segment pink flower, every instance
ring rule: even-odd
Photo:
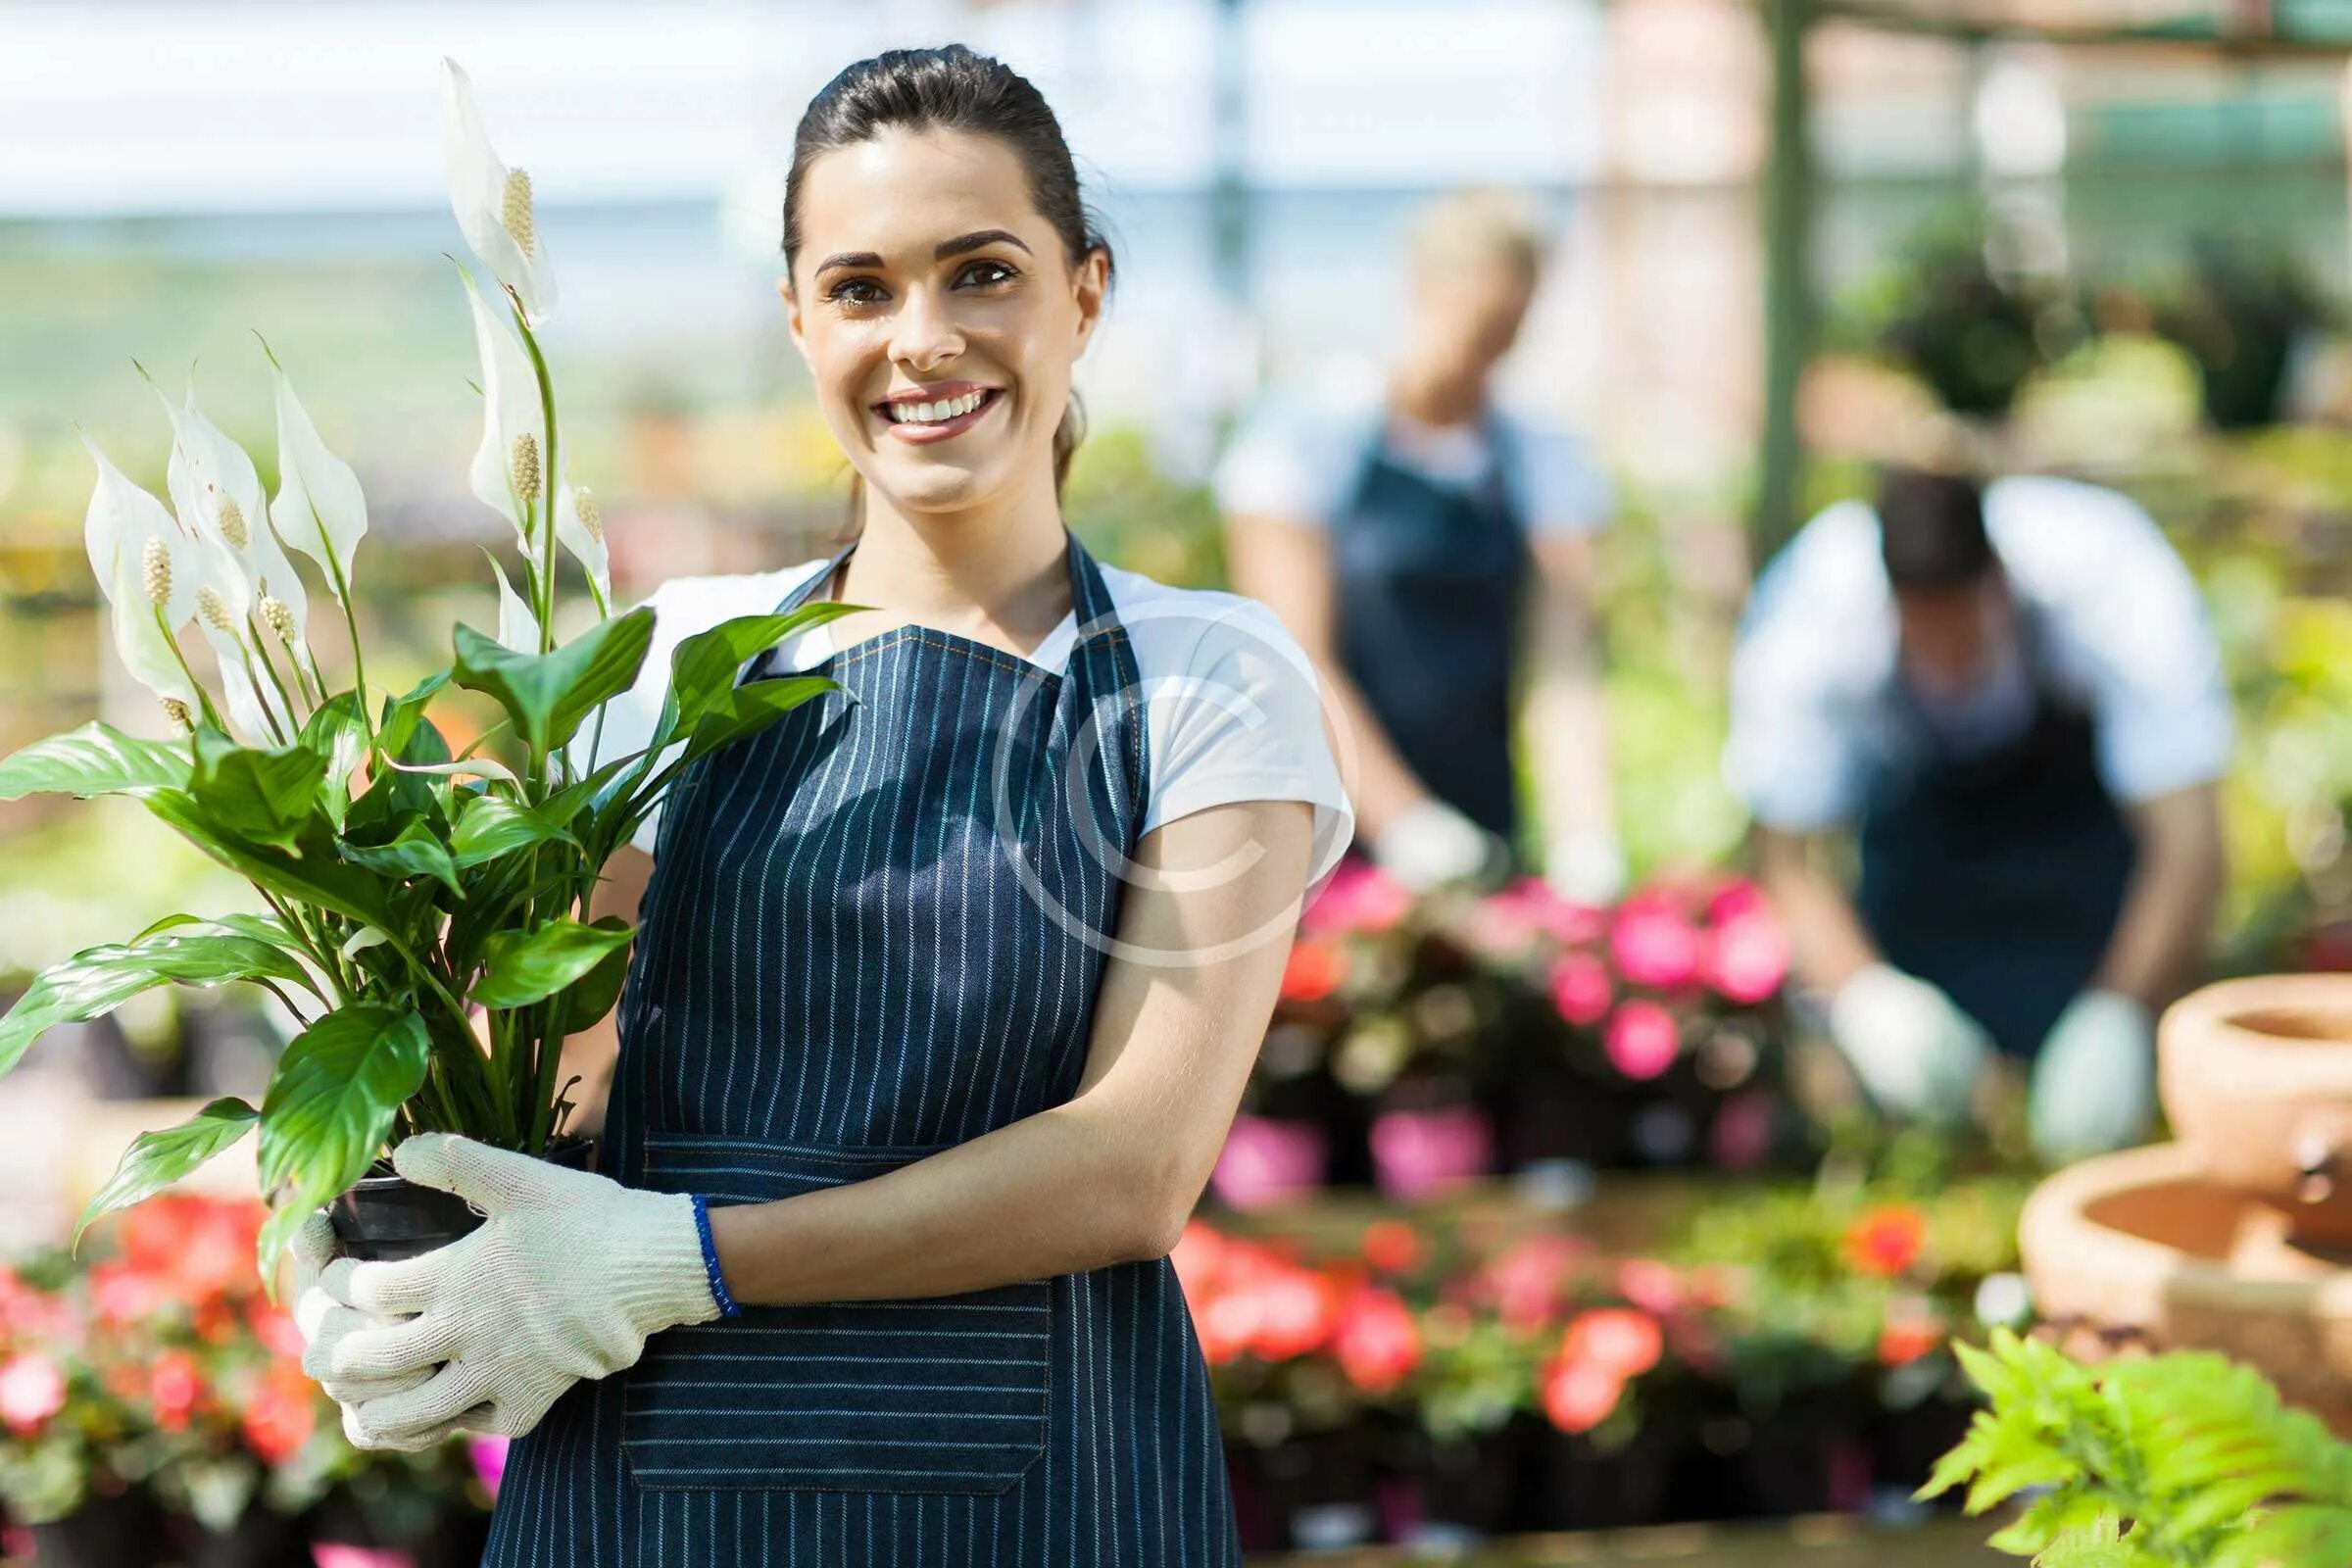
[[[1610,954],[1622,977],[1633,984],[1666,991],[1687,985],[1697,977],[1704,957],[1705,934],[1690,922],[1670,899],[1659,893],[1645,891],[1620,905],[1610,930]]]
[[[1549,977],[1552,1000],[1562,1019],[1575,1026],[1590,1026],[1605,1016],[1614,999],[1613,986],[1606,966],[1597,956],[1586,952],[1572,952],[1563,955],[1550,966]]]
[[[1411,907],[1411,895],[1377,867],[1352,860],[1344,862],[1334,870],[1318,897],[1301,912],[1301,930],[1312,936],[1344,935],[1352,932],[1382,932],[1396,925]]]
[[[1593,1430],[1614,1411],[1623,1394],[1624,1380],[1614,1369],[1598,1363],[1562,1358],[1553,1361],[1543,1377],[1542,1399],[1548,1418],[1562,1431],[1577,1435]]]
[[[1410,1311],[1398,1298],[1384,1290],[1368,1289],[1357,1292],[1341,1312],[1333,1334],[1333,1347],[1343,1371],[1355,1386],[1369,1394],[1381,1396],[1395,1390],[1418,1365],[1421,1351],[1420,1334]]]
[[[1769,905],[1761,889],[1753,882],[1743,879],[1734,879],[1719,890],[1709,902],[1705,915],[1709,926],[1719,926],[1753,915],[1769,913]]]
[[[1683,1305],[1684,1290],[1680,1273],[1673,1266],[1657,1260],[1636,1258],[1619,1263],[1617,1274],[1617,1289],[1633,1305],[1654,1316],[1662,1317],[1675,1313]]]
[[[1559,1354],[1565,1361],[1593,1363],[1607,1368],[1620,1378],[1629,1380],[1654,1369],[1663,1354],[1663,1334],[1656,1320],[1643,1312],[1628,1308],[1600,1308],[1582,1312],[1564,1329]]]
[[[1559,943],[1572,946],[1595,941],[1606,929],[1607,919],[1603,910],[1564,899],[1544,878],[1522,878],[1479,902],[1474,916],[1473,932],[1481,946],[1509,952],[1523,948],[1537,936],[1547,936]]]
[[[53,1360],[34,1352],[24,1352],[0,1366],[0,1419],[15,1437],[30,1437],[65,1406],[68,1386],[62,1370]]]
[[[1651,1080],[1668,1071],[1679,1054],[1680,1030],[1672,1013],[1655,1003],[1636,1000],[1619,1005],[1608,1021],[1604,1035],[1604,1049],[1611,1063],[1629,1079]]]
[[[1726,1000],[1742,1004],[1760,1004],[1777,994],[1788,973],[1790,950],[1782,927],[1769,911],[1760,909],[1731,918],[1715,929],[1706,966],[1708,983]]]
[[[489,1494],[495,1498],[502,1480],[510,1446],[510,1438],[493,1434],[469,1434],[466,1440],[467,1452],[476,1474]]]

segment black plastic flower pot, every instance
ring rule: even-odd
[[[344,1254],[366,1261],[393,1261],[417,1256],[459,1240],[479,1226],[483,1217],[457,1195],[413,1183],[398,1174],[387,1161],[378,1161],[357,1185],[333,1201],[328,1213]],[[543,1157],[567,1169],[586,1170],[592,1167],[596,1147],[593,1141],[577,1137],[559,1140]]]
[[[178,1555],[185,1568],[308,1568],[313,1559],[301,1524],[295,1518],[258,1506],[251,1507],[233,1526],[225,1530],[209,1530],[186,1519],[185,1541]]]

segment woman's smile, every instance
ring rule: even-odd
[[[954,438],[969,430],[1003,399],[1003,389],[966,381],[958,381],[900,390],[873,405],[873,410],[894,439],[910,444],[932,444]]]

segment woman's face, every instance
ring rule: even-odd
[[[1051,438],[1069,402],[1071,371],[1100,316],[1108,266],[1100,252],[1073,263],[1055,231],[1033,205],[1026,175],[1012,148],[997,138],[952,131],[892,132],[813,158],[799,190],[802,243],[786,285],[793,339],[809,367],[825,420],[867,485],[904,514],[962,511],[1041,486],[1051,495]]]

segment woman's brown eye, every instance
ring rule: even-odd
[[[872,303],[882,297],[881,289],[868,279],[851,278],[837,283],[828,292],[828,298],[842,303],[857,304]]]
[[[985,286],[1008,280],[1016,275],[1013,270],[1004,263],[994,261],[985,261],[972,264],[962,271],[960,280],[980,286]]]

